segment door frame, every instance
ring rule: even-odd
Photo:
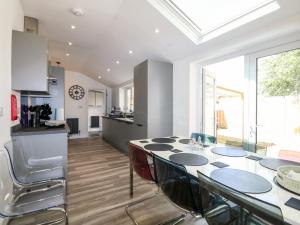
[[[201,68],[202,84],[202,122],[201,131],[202,133],[206,133],[205,128],[205,116],[206,106],[205,102],[206,94],[206,77],[210,77],[213,81],[213,86],[214,103],[213,108],[214,106],[213,112],[214,110],[214,135],[216,138],[217,134],[217,131],[216,126],[217,128],[216,119],[216,82],[215,77],[212,75],[208,75],[210,74],[205,75],[204,71],[204,67]]]
[[[247,102],[245,104],[246,109],[245,120],[245,132],[244,130],[245,137],[245,141],[246,145],[245,148],[246,150],[256,152],[257,134],[257,126],[258,128],[257,119],[257,106],[258,108],[257,101],[257,59],[261,58],[293,50],[300,48],[300,40],[291,42],[287,43],[276,46],[263,50],[246,55],[245,56],[245,77],[249,80],[248,84],[248,88],[247,97],[245,95],[245,101],[247,98]]]

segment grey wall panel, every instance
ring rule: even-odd
[[[148,137],[161,137],[168,136],[172,135],[173,128],[172,123],[173,125],[173,65],[170,63],[149,60],[148,71]]]
[[[134,70],[134,120],[136,124],[141,124],[141,125],[146,127],[147,125],[147,121],[148,95],[147,97],[148,91],[148,83],[147,79],[148,75],[148,65],[147,61],[145,61],[135,67]]]

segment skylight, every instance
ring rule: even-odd
[[[199,44],[252,21],[270,13],[280,8],[279,3],[275,0],[148,0],[151,4],[184,33],[196,44]]]

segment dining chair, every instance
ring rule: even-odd
[[[8,153],[12,166],[14,175],[17,181],[23,184],[30,184],[36,182],[46,181],[56,179],[64,179],[64,171],[60,157],[43,158],[37,159],[25,157],[25,152],[26,150],[22,144],[20,140],[17,140],[13,138],[12,141],[7,142],[4,146]]]
[[[43,217],[41,218],[48,221],[40,224],[68,224],[68,219],[65,207],[65,192],[64,185],[58,185],[50,188],[46,186],[42,188],[43,184],[37,183],[33,185],[23,185],[16,183],[13,174],[8,153],[2,149],[0,151],[0,163],[1,167],[0,174],[0,224],[2,225],[11,224],[12,221],[18,220],[24,218],[28,218],[32,221],[35,216],[40,216],[46,213],[57,212],[60,217],[50,218]],[[34,225],[34,222],[30,223]]]
[[[153,158],[151,154],[139,147],[134,145],[129,144],[129,156],[131,163],[132,166],[137,175],[143,179],[151,183],[156,184],[157,182],[154,172]],[[129,210],[130,208],[131,207],[151,199],[157,196],[158,192],[155,193],[155,194],[149,197],[144,198],[131,203],[126,206],[125,210],[127,214],[131,219],[134,223],[135,225],[139,225],[138,224],[136,220]],[[168,223],[176,220],[182,217],[182,215],[179,217],[173,218],[170,220],[165,221],[164,223],[159,223],[161,224]]]
[[[193,138],[198,141],[199,138],[201,138],[201,142],[204,144],[210,145],[211,144],[216,144],[216,137],[214,136],[201,133],[192,133],[191,136],[191,138]]]
[[[159,186],[162,191],[175,206],[182,210],[185,214],[189,213],[196,218],[202,217],[203,213],[203,209],[201,203],[201,199],[202,197],[199,191],[199,186],[196,180],[191,178],[187,172],[185,167],[181,165],[177,164],[158,156],[154,154],[153,156],[154,160],[156,178]]]
[[[213,180],[197,170],[200,185],[206,189],[210,192],[214,194],[218,194],[226,199],[230,202],[238,206],[238,208],[230,206],[230,204],[221,207],[214,212],[227,212],[228,216],[228,224],[232,224],[232,222],[238,221],[238,224],[245,225],[281,225],[285,224],[283,218],[281,210],[278,206],[268,203],[241,192],[237,191],[218,182]],[[221,224],[215,222],[211,216],[211,212],[215,209],[212,209],[206,212],[205,217],[209,225]]]

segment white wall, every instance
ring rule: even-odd
[[[238,56],[252,53],[283,44],[298,40],[300,40],[300,16],[295,16],[290,18],[284,19],[277,24],[273,24],[272,26],[262,27],[255,32],[249,33],[245,33],[235,37],[214,45],[212,45],[207,49],[203,49],[192,55],[183,59],[180,59],[174,62],[174,71],[173,86],[174,90],[173,107],[173,131],[174,135],[178,135],[189,136],[192,131],[195,131],[196,127],[195,123],[199,123],[199,118],[201,115],[201,107],[198,105],[202,98],[201,94],[195,99],[195,93],[199,93],[199,89],[201,88],[201,81],[197,83],[193,82],[195,74],[199,74],[199,71],[202,65],[207,65]],[[196,106],[191,105],[196,103]],[[197,110],[193,112],[192,110]]]
[[[88,91],[91,90],[101,91],[105,93],[106,90],[108,95],[107,98],[107,103],[108,113],[111,109],[112,97],[112,92],[111,88],[106,86],[101,83],[94,80],[85,75],[78,72],[66,71],[65,74],[65,118],[79,118],[79,123],[80,135],[73,136],[73,138],[83,138],[88,137]],[[85,95],[83,99],[79,100],[75,100],[70,97],[68,92],[70,87],[74,85],[79,85],[83,87],[85,91]],[[105,95],[104,98],[105,101]]]
[[[10,138],[10,128],[12,124],[10,117],[10,105],[11,85],[11,51],[12,31],[13,29],[22,31],[24,22],[24,15],[22,6],[19,0],[0,0],[0,13],[1,17],[0,22],[0,91],[1,95],[0,102],[0,106],[3,110],[3,116],[0,116],[0,146],[2,146],[4,142],[8,141]],[[18,98],[19,102],[21,100]],[[17,92],[18,97],[19,96]]]

